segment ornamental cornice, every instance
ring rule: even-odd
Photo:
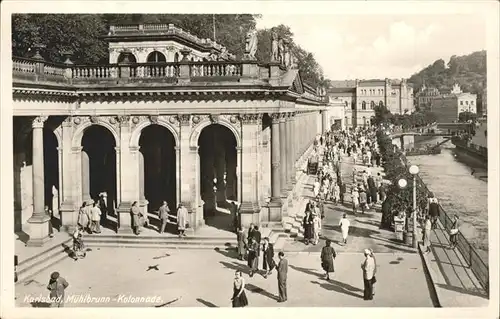
[[[259,124],[262,119],[263,114],[259,113],[242,113],[244,114],[240,114],[239,117],[242,123],[245,124]]]
[[[32,128],[43,128],[44,126],[45,121],[48,119],[48,116],[37,116],[39,117],[35,117],[32,122]]]

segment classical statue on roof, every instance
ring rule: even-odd
[[[246,36],[246,37],[245,58],[249,60],[256,60],[255,53],[256,55],[258,41],[257,36],[257,31],[254,29],[248,32]]]
[[[280,60],[279,52],[278,37],[277,33],[273,31],[272,33],[271,54],[271,62],[279,62]]]

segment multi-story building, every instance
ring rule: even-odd
[[[105,38],[109,43],[110,57],[108,65],[74,65],[69,59],[63,64],[46,62],[38,52],[33,58],[13,57],[12,95],[14,148],[14,209],[15,231],[29,234],[28,245],[42,245],[49,240],[49,216],[43,206],[52,210],[63,230],[73,231],[77,224],[79,209],[85,201],[103,200],[105,227],[120,233],[132,233],[130,208],[134,205],[156,224],[158,208],[166,201],[174,215],[176,206],[183,204],[189,211],[189,226],[195,230],[210,222],[217,223],[224,229],[230,229],[231,225],[217,218],[219,204],[227,205],[226,199],[240,202],[240,223],[247,228],[252,223],[282,223],[290,204],[296,175],[295,165],[320,133],[328,128],[325,100],[315,89],[303,82],[297,68],[276,63],[261,64],[249,54],[239,61],[226,58],[222,46],[195,37],[171,25],[114,26]]]
[[[424,83],[420,90],[415,94],[415,100],[416,108],[420,110],[429,109],[430,109],[432,104],[432,100],[436,97],[440,95],[440,93],[438,89],[434,87],[427,87]]]
[[[386,80],[365,80],[333,81],[328,93],[330,101],[339,101],[345,104],[345,115],[344,121],[346,126],[365,126],[370,125],[370,120],[374,115],[374,110],[376,105],[384,105],[392,114],[402,114],[414,112],[413,92],[413,88],[405,79],[399,80],[384,79]]]
[[[460,113],[465,112],[477,113],[477,94],[466,93],[462,92],[459,85],[456,83],[450,93],[437,96],[433,98],[431,108],[432,112],[436,114],[438,123],[449,123],[457,121]]]

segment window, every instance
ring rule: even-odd
[[[474,101],[471,101],[471,105],[474,105]]]
[[[384,106],[383,101],[379,101],[379,106],[382,107]]]
[[[463,105],[463,101],[460,101],[460,105]]]
[[[371,101],[370,104],[371,109],[374,109],[375,105],[375,102],[373,101]]]
[[[157,51],[154,51],[150,53],[147,58],[147,62],[154,63],[162,62],[166,62],[166,60],[165,56],[161,53]]]
[[[345,107],[348,107],[348,101],[345,101]]]
[[[466,105],[469,105],[469,101],[466,101]]]
[[[176,52],[174,56],[174,62],[179,62],[179,54]]]
[[[362,110],[366,110],[366,102],[364,101],[362,101]]]

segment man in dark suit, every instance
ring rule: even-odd
[[[269,243],[269,238],[265,237],[264,240],[262,252],[263,252],[263,269],[265,272],[263,276],[267,279],[267,276],[270,275],[275,266],[274,259],[274,250],[273,245]]]
[[[278,302],[283,302],[287,301],[287,290],[286,283],[287,279],[288,263],[287,259],[284,258],[284,254],[283,252],[279,252],[278,256],[280,261],[279,262],[277,269],[278,288],[279,292],[279,297]]]
[[[162,205],[159,209],[159,217],[161,221],[161,225],[159,231],[159,232],[161,235],[164,231],[165,233],[165,228],[168,222],[168,215],[170,211],[168,205],[166,201],[163,201]]]

